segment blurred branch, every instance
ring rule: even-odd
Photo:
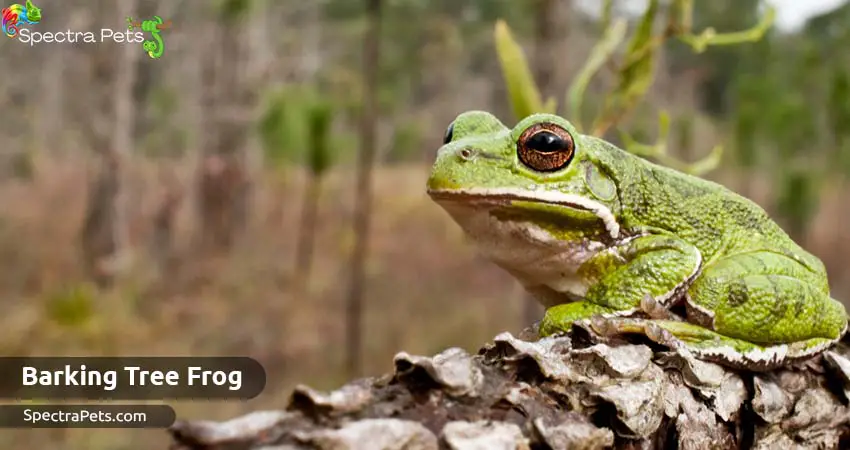
[[[567,102],[576,128],[582,133],[582,102],[588,85],[593,77],[604,64],[609,60],[625,37],[627,29],[627,20],[620,18],[611,23],[605,30],[601,39],[593,48],[589,57],[569,88],[567,96]]]
[[[721,160],[723,152],[723,147],[719,145],[715,146],[707,156],[700,160],[693,163],[686,163],[669,155],[667,143],[669,139],[670,129],[670,116],[663,110],[659,115],[659,126],[658,139],[654,145],[648,145],[637,142],[627,133],[623,131],[620,134],[626,148],[631,152],[637,155],[654,159],[661,164],[683,172],[697,175],[709,172],[717,167]]]
[[[554,112],[555,106],[555,99],[549,99],[544,106],[538,88],[521,47],[514,39],[509,28],[505,22],[501,20],[496,23],[495,30],[495,41],[497,53],[499,59],[515,117],[519,120],[532,114],[542,112]]]
[[[759,23],[750,29],[742,31],[725,33],[718,33],[712,28],[707,28],[698,35],[687,33],[683,33],[677,36],[680,40],[690,45],[695,52],[700,53],[704,51],[710,46],[732,45],[759,41],[770,28],[774,22],[776,13],[772,6],[768,6],[766,11]],[[690,15],[687,15],[688,18],[686,22],[688,29],[690,26]],[[679,0],[679,2],[687,1],[690,4],[688,0]]]
[[[592,132],[594,136],[603,136],[609,128],[619,122],[621,118],[630,112],[645,95],[653,81],[653,74],[656,52],[661,40],[653,35],[653,26],[659,7],[659,0],[650,0],[646,10],[632,38],[626,51],[625,60],[620,66],[617,85],[606,97],[605,104],[602,111],[594,122]]]
[[[612,19],[613,5],[613,0],[603,0],[602,12],[600,20],[600,27],[602,30],[606,30],[610,27]]]
[[[637,107],[646,95],[655,78],[655,62],[659,48],[671,38],[676,37],[689,44],[695,51],[700,52],[710,45],[730,45],[760,40],[773,21],[776,12],[770,7],[760,22],[750,30],[720,34],[709,28],[698,35],[689,34],[692,24],[693,0],[676,0],[667,11],[667,24],[660,33],[654,33],[653,29],[660,9],[660,0],[650,0],[631,38],[621,61],[616,67],[616,85],[606,96],[603,109],[593,121],[590,134],[602,137]],[[516,120],[538,112],[554,113],[557,109],[557,102],[551,98],[544,104],[521,48],[504,21],[498,21],[495,27],[496,49]],[[627,30],[626,19],[611,19],[612,1],[603,4],[603,16],[600,23],[603,27],[602,37],[594,46],[589,57],[567,91],[566,103],[574,124],[580,131],[584,129],[582,111],[583,101],[588,86],[601,67],[611,62],[614,54],[625,38]],[[716,146],[704,159],[691,163],[685,163],[667,155],[669,118],[662,112],[659,127],[662,132],[655,145],[640,144],[624,133],[625,147],[628,151],[655,159],[661,163],[699,176],[716,167],[722,155],[722,147]]]

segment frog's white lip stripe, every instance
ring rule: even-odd
[[[614,240],[620,236],[620,226],[611,210],[603,204],[590,199],[573,194],[547,190],[533,191],[516,188],[470,188],[468,189],[441,189],[429,190],[429,194],[435,197],[468,197],[498,200],[522,200],[571,207],[585,210],[591,212],[601,219],[609,234]]]

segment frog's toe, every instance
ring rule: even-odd
[[[652,319],[678,321],[684,321],[683,318],[671,311],[655,298],[648,294],[641,300],[640,307],[640,311],[644,313]]]
[[[557,305],[547,309],[543,318],[539,326],[539,334],[544,337],[563,332],[569,331],[574,323],[578,321],[588,319],[596,315],[604,315],[616,313],[614,309],[600,305],[584,301],[575,302]]]

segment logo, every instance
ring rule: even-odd
[[[41,18],[41,9],[37,7],[29,0],[27,0],[25,5],[15,4],[0,10],[0,16],[2,16],[2,30],[8,37],[13,38],[17,37],[19,31],[23,25],[32,25],[40,22]]]
[[[171,25],[171,21],[164,22],[162,18],[158,16],[154,16],[151,20],[135,21],[130,17],[126,17],[129,31],[140,29],[151,34],[152,39],[146,40],[142,43],[142,47],[151,59],[157,59],[161,57],[164,52],[164,42],[160,34],[162,30],[169,28]]]

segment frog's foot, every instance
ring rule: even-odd
[[[787,363],[802,360],[819,354],[835,343],[835,339],[821,338],[813,338],[797,342],[784,344],[760,345],[722,335],[706,328],[691,323],[676,321],[626,318],[595,319],[591,324],[595,331],[603,335],[630,333],[643,334],[653,341],[683,353],[690,354],[698,358],[730,367],[756,371],[773,369]]]
[[[638,309],[621,311],[608,307],[585,301],[577,301],[572,303],[560,304],[552,307],[546,310],[545,314],[539,326],[539,336],[544,337],[563,332],[569,331],[574,323],[580,321],[596,316],[607,317],[613,317],[631,315]]]

